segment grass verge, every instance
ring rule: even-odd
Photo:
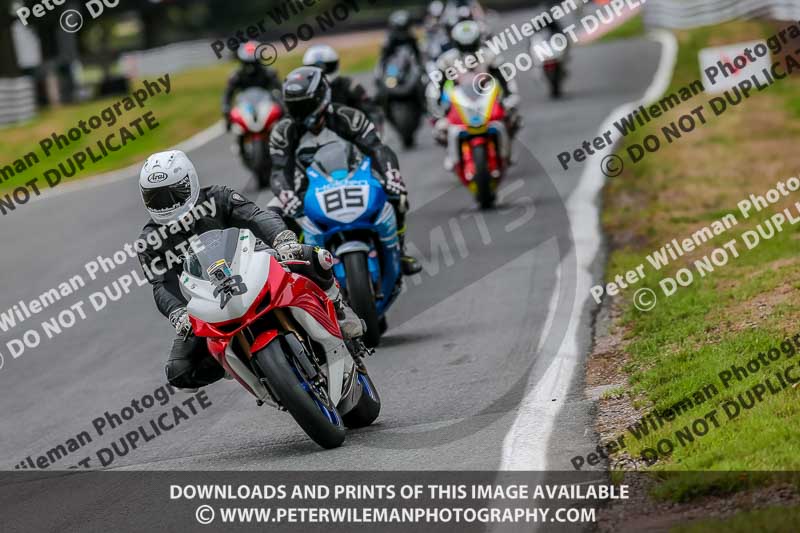
[[[635,15],[607,34],[602,36],[597,42],[607,42],[622,39],[627,39],[641,36],[645,34],[645,29],[642,14]]]
[[[9,190],[37,177],[41,188],[47,187],[41,177],[46,169],[53,168],[77,152],[92,146],[112,132],[117,132],[115,143],[119,144],[119,129],[151,110],[159,125],[149,132],[143,124],[145,131],[141,137],[135,128],[129,128],[137,138],[118,151],[112,152],[96,163],[89,163],[73,177],[64,180],[77,179],[125,167],[142,161],[148,154],[173,146],[215,123],[221,116],[221,102],[223,90],[230,74],[237,66],[231,62],[221,62],[212,66],[190,70],[170,76],[171,86],[170,94],[161,93],[150,98],[142,107],[125,112],[112,127],[103,126],[60,150],[54,149],[47,157],[38,142],[56,133],[65,134],[81,120],[85,120],[119,101],[120,96],[42,111],[33,121],[0,130],[0,167],[15,166],[14,162],[32,151],[40,161],[0,184],[0,190]],[[370,43],[341,50],[341,69],[348,73],[362,72],[371,68],[377,57],[377,45]],[[274,66],[282,76],[301,64],[302,53],[293,53],[279,57]],[[133,90],[141,86],[141,78],[132,81]],[[160,76],[149,76],[148,80],[153,81]]]
[[[700,533],[712,531],[724,531],[728,533],[750,533],[756,531],[764,533],[791,532],[797,531],[797,525],[800,521],[800,508],[791,508],[774,507],[754,511],[744,512],[727,519],[700,520],[690,525],[673,528],[670,533]]]
[[[724,406],[752,393],[754,387],[770,378],[778,384],[774,372],[794,364],[794,375],[800,377],[800,355],[788,356],[789,351],[800,353],[800,347],[790,342],[780,359],[740,380],[735,379],[724,386],[719,374],[734,365],[745,367],[752,359],[800,333],[800,260],[797,228],[789,226],[749,251],[743,243],[742,234],[800,200],[800,190],[744,220],[736,205],[751,194],[764,194],[799,171],[800,153],[795,148],[800,141],[800,79],[785,79],[716,117],[710,114],[708,123],[632,165],[620,177],[609,180],[604,192],[603,224],[611,245],[606,281],[644,263],[645,280],[625,290],[615,301],[622,314],[614,326],[627,361],[625,368],[630,402],[641,411],[666,411],[713,383],[719,391],[637,440],[628,434],[628,453],[635,457],[666,439],[674,445],[671,453],[660,453],[652,471],[800,471],[800,390],[790,387],[766,393],[750,407],[729,418]],[[768,37],[777,29],[767,24],[739,22],[678,33],[680,51],[670,93],[699,78],[697,55],[702,48]],[[730,492],[769,482],[771,476],[665,476],[656,489],[656,496],[683,501],[704,495]],[[656,272],[645,257],[674,239],[681,241],[729,212],[735,215],[739,224]],[[619,153],[628,163],[626,148],[655,133],[711,97],[700,95],[627,138]],[[740,255],[701,277],[694,263],[734,238]],[[694,281],[666,298],[658,282],[685,267],[694,274]],[[631,296],[640,287],[652,288],[659,300],[654,309],[644,313],[631,304]],[[693,423],[704,418],[709,430],[693,431]],[[688,428],[692,438],[676,436]]]

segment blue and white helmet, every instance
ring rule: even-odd
[[[175,221],[191,211],[198,199],[200,186],[198,176],[194,166],[184,152],[177,150],[172,150],[153,154],[146,160],[140,173],[139,183],[141,195],[145,206],[151,217],[156,223],[164,225]]]

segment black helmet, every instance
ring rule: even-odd
[[[302,122],[306,129],[314,131],[320,128],[324,114],[331,102],[331,90],[322,70],[318,67],[304,66],[296,69],[289,73],[283,85],[283,97],[288,113],[297,121]]]
[[[411,27],[411,17],[407,10],[399,10],[392,13],[389,18],[388,24],[391,31],[397,33],[405,33],[410,31]]]

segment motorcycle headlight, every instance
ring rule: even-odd
[[[396,78],[392,77],[388,77],[385,81],[385,85],[389,88],[392,89],[396,87],[398,83]]]

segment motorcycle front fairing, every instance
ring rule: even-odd
[[[368,266],[373,283],[384,296],[376,301],[379,313],[383,314],[392,302],[400,275],[400,251],[396,216],[383,188],[372,172],[370,158],[365,156],[354,171],[342,169],[331,171],[328,177],[312,166],[307,169],[309,184],[305,197],[305,216],[297,221],[303,229],[305,243],[329,249],[335,255],[334,272],[341,286],[346,288],[346,277],[340,254],[356,248],[368,254]],[[375,247],[374,240],[363,236],[371,234],[376,236],[380,247]]]
[[[280,106],[273,98],[269,91],[255,87],[250,87],[237,96],[234,108],[231,112],[231,121],[234,132],[238,135],[252,134],[257,135],[268,134],[272,124],[278,120],[282,114]]]
[[[456,171],[464,184],[469,187],[473,177],[467,170],[471,161],[466,161],[461,149],[465,141],[471,147],[481,144],[485,144],[494,139],[490,148],[490,169],[493,178],[499,178],[509,156],[510,141],[504,120],[506,112],[500,102],[500,89],[497,83],[487,92],[480,92],[475,88],[475,77],[466,77],[460,85],[449,81],[445,84],[445,96],[450,105],[447,117],[449,124],[447,149],[452,160],[459,162]],[[499,153],[494,152],[495,146]]]
[[[231,344],[233,338],[258,323],[261,318],[279,308],[286,309],[309,336],[324,347],[326,362],[322,369],[328,378],[329,394],[334,403],[341,397],[344,373],[353,373],[345,367],[353,362],[345,357],[348,352],[341,335],[334,305],[317,285],[307,278],[287,271],[265,248],[256,247],[256,239],[249,230],[228,229],[208,231],[198,238],[199,248],[187,261],[180,282],[181,291],[188,300],[187,308],[195,335],[206,338],[211,355],[243,386],[261,401],[272,403],[268,392],[250,365],[235,353]],[[278,337],[281,332],[273,327],[264,329],[259,326],[250,332],[248,358]]]

